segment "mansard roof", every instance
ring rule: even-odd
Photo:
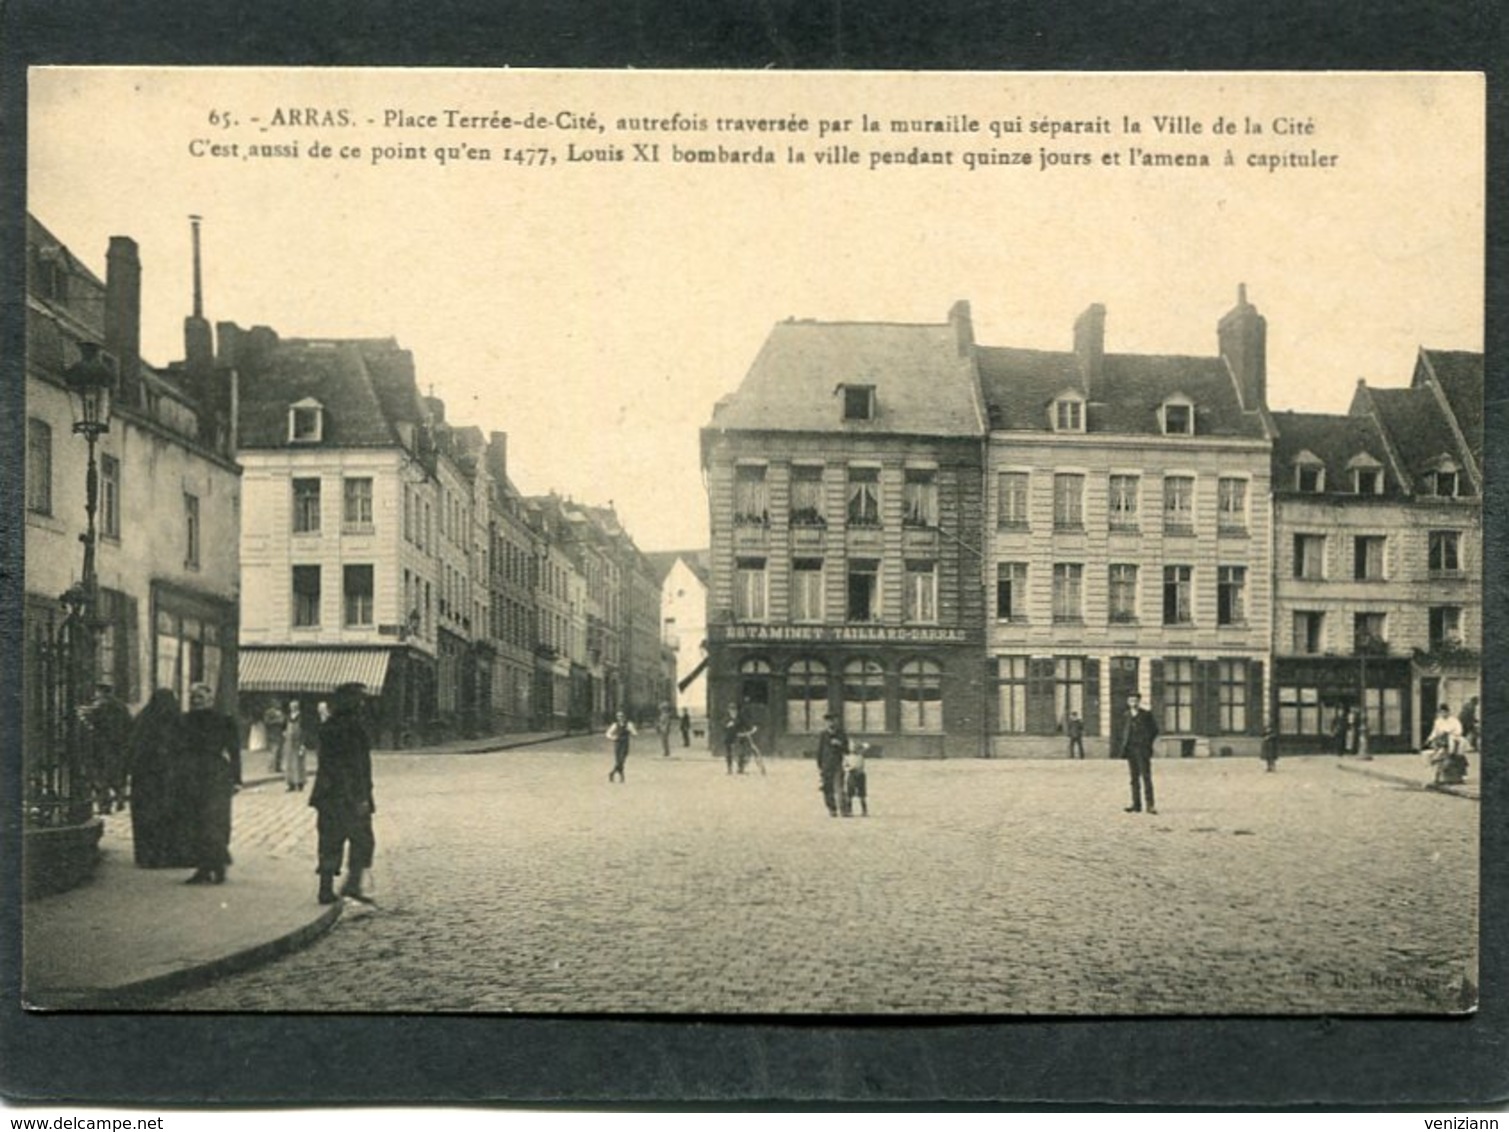
[[[1484,410],[1484,380],[1483,353],[1475,352],[1429,349],[1421,347],[1413,384],[1420,385],[1428,374],[1439,386],[1474,458],[1480,468],[1483,460]]]
[[[1369,416],[1285,411],[1275,411],[1272,415],[1276,433],[1273,444],[1273,489],[1280,493],[1296,490],[1295,467],[1312,456],[1324,466],[1323,495],[1354,495],[1352,470],[1359,465],[1358,456],[1369,457],[1384,469],[1382,497],[1397,498],[1403,490],[1390,458],[1387,444],[1375,421]]]
[[[364,340],[290,340],[277,343],[243,373],[240,382],[240,445],[247,449],[288,447],[288,407],[308,397],[323,404],[325,417],[320,441],[308,447],[323,448],[381,447],[398,444],[398,437],[377,392],[372,366],[383,366],[383,348],[374,349]]]
[[[991,429],[1010,431],[1050,431],[1047,407],[1068,389],[1087,396],[1086,427],[1087,433],[1163,435],[1158,409],[1172,399],[1188,398],[1195,406],[1195,435],[1263,439],[1267,433],[1260,413],[1242,410],[1227,364],[1219,357],[1113,354],[1104,355],[1102,373],[1095,387],[1087,391],[1076,355],[1071,352],[982,346],[976,349],[983,392]]]
[[[709,427],[714,430],[848,432],[956,437],[978,437],[983,426],[974,388],[973,358],[960,352],[958,332],[951,324],[842,323],[787,320],[774,326],[736,393],[718,404]],[[874,419],[844,421],[841,386],[874,387]]]
[[[1379,421],[1391,441],[1407,475],[1414,480],[1445,454],[1461,467],[1466,461],[1445,413],[1432,390],[1423,385],[1402,389],[1366,389]]]

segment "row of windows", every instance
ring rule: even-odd
[[[790,472],[789,523],[794,526],[825,526],[828,521],[828,508],[824,484],[824,467],[817,465],[792,465]],[[849,466],[846,471],[845,522],[852,527],[881,527],[883,497],[880,468],[873,466]],[[767,525],[771,519],[766,465],[740,464],[735,469],[733,518],[736,525]],[[902,487],[902,523],[907,526],[929,528],[938,526],[939,507],[937,475],[933,469],[909,468],[905,469]]]
[[[825,715],[835,710],[841,714],[845,729],[852,733],[874,733],[886,731],[887,670],[873,659],[856,659],[846,662],[838,674],[832,673],[825,662],[815,659],[798,659],[785,669],[786,686],[785,720],[787,732],[808,733],[823,731]],[[943,731],[942,700],[943,667],[931,660],[913,660],[901,664],[896,674],[898,723],[903,733],[935,733]],[[752,658],[740,664],[740,677],[771,675],[769,662]]]
[[[1317,686],[1280,685],[1277,690],[1279,735],[1330,736],[1336,733],[1337,715],[1343,708],[1325,703]],[[1399,737],[1405,734],[1405,692],[1402,688],[1372,687],[1364,689],[1364,708],[1368,734],[1375,736]]]
[[[1418,494],[1440,498],[1454,498],[1459,496],[1464,486],[1459,470],[1448,459],[1441,466],[1426,472],[1417,479]],[[1328,491],[1325,465],[1317,458],[1305,452],[1293,463],[1292,490],[1307,494],[1320,494]],[[1352,495],[1381,495],[1384,491],[1386,482],[1383,468],[1373,461],[1357,456],[1348,469],[1351,477],[1349,485]]]
[[[1194,436],[1196,422],[1195,405],[1186,398],[1173,397],[1161,404],[1157,411],[1161,433],[1168,436]],[[1081,433],[1086,430],[1086,404],[1084,399],[1076,394],[1061,396],[1053,401],[1049,419],[1053,431]]]
[[[791,563],[789,594],[789,618],[795,622],[823,622],[826,616],[825,562],[819,558],[795,558]],[[869,559],[852,559],[847,561],[844,619],[850,622],[873,622],[881,620],[881,562]],[[740,622],[763,622],[769,619],[769,575],[766,559],[741,557],[735,562],[734,617]],[[909,623],[935,624],[939,617],[936,563],[928,561],[909,561],[904,564],[903,589],[903,620]]]
[[[1071,715],[1077,715],[1090,735],[1099,733],[1100,697],[1099,662],[1080,656],[1007,656],[997,658],[997,731],[1004,734],[1051,733],[1063,730]],[[1249,734],[1257,720],[1260,668],[1244,659],[1202,661],[1191,658],[1167,658],[1153,662],[1155,675],[1151,707],[1163,732],[1186,734],[1203,730],[1223,734]]]
[[[1141,529],[1145,515],[1141,474],[1110,474],[1107,483],[1107,509],[1104,521],[1108,529],[1134,532]],[[1162,495],[1157,519],[1165,531],[1192,534],[1196,524],[1196,476],[1171,473],[1162,477]],[[1029,527],[1029,497],[1032,473],[1024,471],[1004,471],[997,475],[997,526],[1003,529],[1023,529]],[[1077,472],[1053,473],[1053,528],[1076,531],[1088,526],[1084,505],[1087,475]],[[1220,529],[1245,530],[1248,525],[1249,481],[1242,477],[1222,477],[1218,478],[1216,517]]]
[[[370,564],[342,566],[342,596],[343,624],[347,627],[370,627],[374,625],[373,588],[373,568]],[[293,598],[292,623],[294,627],[319,627],[322,622],[322,567],[318,565],[294,565],[292,569],[292,592]],[[428,604],[428,582],[425,586],[427,608]]]
[[[292,479],[292,504],[291,529],[294,534],[318,534],[322,529],[322,482],[320,478],[309,477]],[[348,531],[369,532],[374,526],[372,477],[345,477],[342,482],[342,528]],[[411,535],[411,528],[406,525],[406,535]]]
[[[1194,566],[1172,565],[1162,567],[1161,618],[1163,625],[1194,625]],[[1084,618],[1084,565],[1072,563],[1053,564],[1051,579],[1051,609],[1054,622],[1082,622]],[[1136,564],[1110,564],[1107,574],[1108,620],[1113,623],[1136,623],[1141,620],[1139,570]],[[1022,622],[1028,621],[1028,563],[1003,561],[997,567],[996,616],[999,621]],[[1247,567],[1234,565],[1217,567],[1217,625],[1238,626],[1246,623]]]
[[[1292,618],[1291,652],[1304,655],[1322,655],[1330,652],[1341,651],[1328,635],[1334,622],[1324,611],[1296,611]],[[1352,614],[1352,649],[1358,653],[1387,652],[1388,628],[1387,613],[1361,610]],[[1458,647],[1462,644],[1462,607],[1454,605],[1428,607],[1428,639],[1430,650]]]
[[[1293,577],[1306,580],[1324,580],[1332,575],[1332,564],[1328,563],[1328,535],[1303,533],[1293,536]],[[1387,537],[1379,535],[1352,535],[1350,579],[1360,581],[1380,581],[1386,579]],[[1430,574],[1435,577],[1448,577],[1462,572],[1462,532],[1453,530],[1431,530],[1428,535],[1427,564]]]

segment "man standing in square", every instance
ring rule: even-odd
[[[1128,716],[1125,721],[1118,754],[1128,761],[1131,789],[1131,803],[1125,812],[1142,812],[1142,795],[1145,787],[1148,814],[1156,814],[1151,768],[1154,741],[1160,732],[1152,714],[1142,709],[1140,693],[1133,692],[1128,697]]]

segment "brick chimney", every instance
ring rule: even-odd
[[[507,432],[493,431],[489,435],[489,441],[486,453],[486,460],[488,469],[495,481],[501,485],[507,479]]]
[[[1237,305],[1220,319],[1218,326],[1219,355],[1225,360],[1234,377],[1243,409],[1252,412],[1266,406],[1266,321],[1247,300],[1245,284],[1239,284]]]
[[[970,303],[966,300],[957,300],[949,310],[948,320],[955,333],[957,350],[960,357],[969,357],[974,345],[974,336]]]
[[[214,349],[213,332],[210,324],[203,316],[203,295],[201,271],[200,236],[201,216],[190,216],[192,232],[193,258],[193,276],[192,313],[184,322],[185,363],[187,371],[196,378],[202,378],[214,366]]]
[[[1074,351],[1088,398],[1101,397],[1104,392],[1104,347],[1106,308],[1103,304],[1093,303],[1076,320],[1074,326]]]
[[[134,383],[139,375],[140,361],[141,305],[141,271],[137,244],[130,237],[114,236],[110,238],[107,260],[104,324],[105,349],[117,359],[121,381],[127,384]]]

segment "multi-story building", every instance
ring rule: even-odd
[[[360,680],[378,700],[379,741],[399,745],[427,737],[439,717],[438,640],[456,624],[442,567],[464,553],[442,553],[447,499],[440,491],[442,461],[415,381],[412,357],[392,340],[282,340],[265,327],[246,332],[226,322],[218,327],[220,359],[240,373],[246,516],[241,531],[243,597],[241,679],[244,713],[252,716],[267,699],[322,698],[343,682]]]
[[[558,496],[527,497],[523,506],[534,536],[537,558],[533,569],[536,630],[534,680],[532,703],[536,730],[584,729],[591,723],[592,691],[586,665],[588,638],[586,615],[586,580],[571,549],[574,543]]]
[[[490,597],[492,604],[492,633],[495,644],[492,700],[494,729],[500,732],[528,730],[532,724],[533,651],[536,639],[533,575],[538,552],[535,535],[526,520],[523,499],[509,477],[506,433],[492,431],[484,454],[492,496],[490,507]]]
[[[49,692],[46,664],[38,662],[62,619],[59,596],[81,579],[80,537],[85,528],[86,443],[72,433],[79,408],[64,373],[80,359],[82,345],[102,346],[119,377],[108,429],[97,447],[98,670],[92,676],[112,681],[118,697],[136,709],[158,688],[171,688],[186,706],[189,684],[210,683],[222,708],[231,709],[236,701],[241,477],[235,458],[234,376],[212,366],[155,368],[140,359],[141,269],[136,242],[122,235],[110,238],[104,282],[40,223],[28,216],[26,242],[25,632],[28,652],[22,667],[29,743],[40,743]]]
[[[1356,730],[1337,728],[1338,714],[1364,715],[1370,751],[1409,750],[1429,731],[1439,703],[1455,709],[1480,693],[1479,663],[1482,635],[1481,443],[1482,355],[1421,349],[1409,388],[1374,388],[1360,382],[1348,414],[1277,413],[1273,469],[1276,541],[1275,695],[1279,739],[1286,750],[1359,749]]]
[[[708,578],[707,550],[651,553],[647,556],[661,580],[660,605],[663,643],[674,655],[675,707],[689,711],[698,730],[705,734],[707,713],[706,640]]]
[[[959,302],[943,324],[780,323],[774,327],[736,393],[720,402],[701,435],[702,461],[710,497],[709,706],[715,721],[734,703],[761,729],[765,750],[811,748],[828,712],[839,713],[849,731],[900,755],[978,754],[983,733],[983,603],[980,549],[983,415],[976,379],[973,334],[968,305]]]
[[[991,593],[987,646],[993,686],[988,717],[991,752],[1000,755],[1063,753],[1069,713],[1079,715],[1091,754],[1116,741],[1128,694],[1136,690],[1159,721],[1163,754],[1254,751],[1262,736],[1271,614],[1270,433],[1265,404],[1265,322],[1244,296],[1219,323],[1216,354],[1198,357],[1110,354],[1105,351],[1105,309],[1094,304],[1075,323],[1072,352],[980,347],[976,353],[989,420],[989,505],[983,534]]]

